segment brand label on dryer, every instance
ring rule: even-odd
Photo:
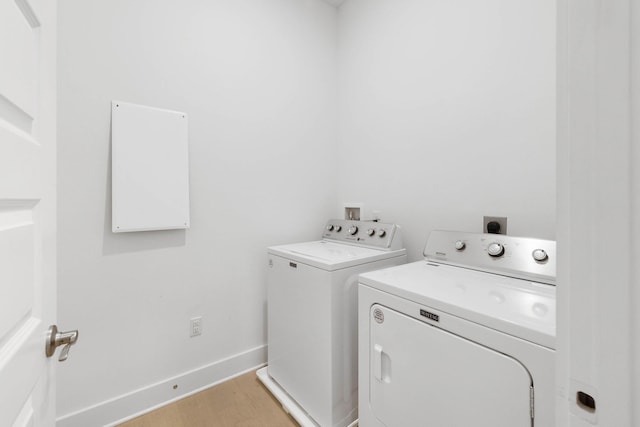
[[[377,308],[375,308],[373,312],[373,316],[375,321],[380,324],[384,322],[384,313],[381,309]]]
[[[432,313],[423,309],[420,309],[420,315],[434,321],[439,322],[439,315]]]

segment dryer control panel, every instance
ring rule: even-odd
[[[402,249],[403,245],[400,228],[397,224],[393,224],[370,221],[356,221],[350,220],[332,219],[327,222],[322,237],[328,240],[385,250],[395,250]]]
[[[555,284],[556,270],[556,242],[548,240],[492,234],[471,233],[450,231],[431,231],[424,252],[426,260],[498,274],[550,284]]]

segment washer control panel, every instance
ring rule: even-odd
[[[532,280],[549,284],[555,284],[556,268],[556,241],[492,234],[485,234],[448,231],[432,231],[425,246],[424,255],[427,260],[447,264],[514,277]]]
[[[370,221],[358,221],[334,219],[327,222],[322,237],[324,239],[357,245],[389,250],[403,249],[403,245],[399,225],[393,224]]]

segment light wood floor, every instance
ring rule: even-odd
[[[118,427],[250,427],[298,427],[297,423],[284,412],[280,404],[257,379],[255,372],[250,372],[243,375],[168,405],[122,424]]]

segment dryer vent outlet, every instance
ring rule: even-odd
[[[507,235],[507,217],[483,216],[483,228],[481,232],[491,234],[500,234]]]

